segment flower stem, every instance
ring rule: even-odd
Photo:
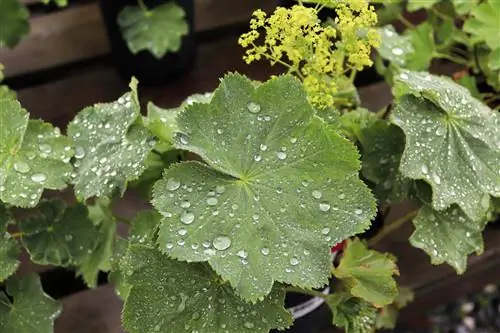
[[[145,11],[143,12],[147,13],[149,12],[149,8],[145,5],[144,0],[137,0],[138,2],[138,4],[142,11]]]
[[[312,290],[304,289],[297,287],[289,286],[285,288],[286,293],[287,292],[292,292],[304,294],[308,295],[325,299],[327,299],[328,295],[318,291]]]
[[[411,220],[418,214],[418,210],[415,210],[408,213],[382,229],[380,233],[379,233],[369,241],[369,245],[372,247],[378,244],[383,239],[390,234],[397,230],[407,222]]]

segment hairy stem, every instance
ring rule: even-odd
[[[419,210],[415,210],[408,213],[382,229],[378,234],[369,241],[369,246],[374,246],[378,244],[382,240],[386,237],[392,233],[397,230],[407,222],[411,220],[417,215]]]
[[[289,286],[285,288],[285,291],[299,293],[308,295],[325,299],[327,299],[328,295],[324,294],[321,292],[313,290],[304,289],[297,287]]]

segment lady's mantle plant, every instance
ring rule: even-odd
[[[500,189],[500,116],[449,79],[418,72],[400,71],[394,74],[394,105],[388,118],[358,108],[352,84],[353,74],[367,64],[364,46],[376,43],[369,26],[361,26],[358,17],[374,10],[361,0],[342,3],[331,29],[318,25],[317,13],[324,5],[338,8],[329,0],[307,10],[301,5],[288,9],[280,9],[266,20],[258,11],[251,28],[272,31],[284,18],[292,21],[294,41],[307,43],[289,69],[297,78],[287,74],[259,83],[238,74],[227,74],[213,94],[193,96],[175,110],[164,110],[150,103],[147,116],[141,116],[136,80],[131,80],[130,91],[112,103],[94,105],[81,111],[69,125],[65,135],[52,125],[30,118],[12,92],[0,94],[0,279],[7,287],[0,294],[0,332],[32,333],[32,323],[36,321],[39,332],[52,332],[54,319],[61,313],[61,306],[44,294],[37,276],[15,276],[20,248],[24,248],[35,263],[75,268],[89,286],[95,286],[98,272],[107,271],[124,301],[123,326],[130,333],[159,332],[263,332],[292,325],[294,320],[283,305],[286,291],[297,291],[324,298],[334,314],[333,323],[349,332],[371,332],[380,327],[393,327],[397,311],[412,298],[409,290],[397,286],[394,277],[398,272],[393,256],[368,249],[368,245],[354,237],[368,228],[378,206],[382,207],[410,198],[421,207],[397,222],[396,226],[416,216],[411,243],[427,251],[434,263],[448,263],[463,273],[468,255],[483,250],[481,232],[499,205]],[[149,194],[153,207],[129,221],[115,215],[110,205],[132,185],[150,189]],[[264,48],[246,40],[260,54],[273,54],[273,62],[285,62],[281,57],[294,53],[290,43],[282,53],[273,53],[287,35],[282,31]],[[61,190],[70,184],[78,201],[68,205],[59,199],[42,199],[44,189]],[[329,252],[331,246],[347,238],[347,245],[339,264],[333,268]],[[360,25],[359,35],[347,34],[334,43],[341,22]],[[329,59],[319,72],[314,50],[340,55]],[[118,221],[131,224],[129,239],[118,238],[115,233]],[[326,284],[332,276],[335,281],[334,293],[327,296],[313,290]],[[190,152],[195,158],[172,164],[171,152]],[[358,57],[365,59],[359,64],[346,46],[352,43],[360,46]],[[390,231],[384,230],[368,244],[374,244]],[[318,84],[306,84],[308,75]],[[307,13],[302,22],[296,13]],[[317,72],[302,71],[314,67]]]

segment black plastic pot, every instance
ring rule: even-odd
[[[194,0],[144,0],[145,5],[149,8],[153,8],[159,5],[173,1],[182,7],[186,13],[186,18],[189,25],[189,34],[183,38],[181,49],[175,53],[167,53],[163,58],[159,59],[155,57],[148,51],[142,51],[136,54],[132,54],[123,38],[117,22],[118,15],[123,8],[128,5],[137,6],[137,0],[100,0],[100,6],[110,42],[111,46],[113,59],[116,63],[122,76],[128,81],[131,76],[135,76],[142,84],[163,84],[171,82],[185,75],[193,68],[196,54],[196,48],[194,34]]]

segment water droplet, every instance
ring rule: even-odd
[[[177,190],[180,186],[180,181],[177,180],[173,178],[169,178],[167,181],[167,182],[166,186],[169,191],[173,191]]]
[[[330,232],[330,228],[326,227],[324,228],[323,228],[321,232],[322,232],[322,234],[326,235]]]
[[[231,245],[231,241],[229,237],[225,236],[217,236],[213,241],[213,245],[215,249],[222,251],[228,249]]]
[[[345,197],[345,194],[341,194],[337,197],[342,200],[345,199],[346,195]]]
[[[441,184],[441,180],[439,176],[437,174],[433,174],[433,177],[432,177],[434,181],[437,185]]]
[[[52,151],[52,147],[50,145],[46,144],[40,144],[39,147],[40,152],[41,152],[45,154],[50,154]]]
[[[283,160],[287,158],[287,154],[285,152],[281,151],[280,152],[276,152],[278,153],[276,154],[278,159]]]
[[[355,214],[359,215],[363,213],[364,212],[360,209],[355,209]]]
[[[318,190],[314,190],[313,192],[312,190],[312,196],[316,199],[321,199],[322,196],[322,192]]]
[[[248,111],[255,114],[260,112],[261,108],[260,105],[253,102],[251,102],[247,104],[247,107]]]
[[[186,201],[181,202],[180,206],[182,207],[180,208],[188,208],[192,205],[191,204],[190,202],[186,200]]]
[[[255,161],[258,162],[262,160],[262,156],[260,155],[255,155],[254,158]]]
[[[329,205],[331,204],[325,203],[320,203],[319,205],[319,209],[323,212],[327,212],[329,211],[331,206]]]
[[[421,167],[421,169],[422,173],[427,174],[428,172],[428,168],[424,163]]]
[[[290,260],[290,264],[293,266],[295,266],[299,264],[299,260],[296,258],[291,258]]]
[[[72,241],[73,237],[73,235],[69,234],[68,234],[64,236],[65,241],[69,242]]]
[[[37,183],[41,183],[45,182],[47,178],[45,174],[40,173],[36,173],[31,176],[31,180]]]
[[[260,147],[261,152],[262,151],[266,151],[268,148],[268,146],[264,144],[261,144]]]
[[[194,222],[195,217],[193,213],[184,213],[180,218],[182,223],[186,224],[190,224]]]
[[[297,138],[292,137],[290,140],[291,143],[294,144],[297,142]]]
[[[207,205],[212,206],[213,206],[217,205],[218,201],[219,200],[215,197],[208,197],[206,201]]]
[[[262,248],[261,251],[262,254],[266,256],[269,255],[270,251],[268,248]]]
[[[408,80],[409,78],[408,74],[406,73],[401,73],[399,76],[400,78],[404,80]]]
[[[244,250],[241,250],[237,252],[237,256],[241,258],[246,259],[248,257],[248,253]]]
[[[187,234],[187,230],[185,229],[180,229],[178,232],[179,235],[183,236]]]
[[[30,168],[28,164],[22,161],[18,161],[14,163],[14,168],[17,172],[22,173],[26,173],[30,171]]]
[[[83,147],[79,146],[78,146],[76,147],[75,148],[75,158],[80,159],[84,157],[85,155],[85,151]]]
[[[226,190],[225,186],[221,185],[216,186],[216,190],[215,188],[216,193],[221,194],[223,194]]]
[[[254,324],[251,322],[245,322],[244,325],[246,328],[250,329],[254,328]]]
[[[403,54],[404,53],[403,49],[399,48],[393,48],[392,51],[393,54],[398,56]]]

